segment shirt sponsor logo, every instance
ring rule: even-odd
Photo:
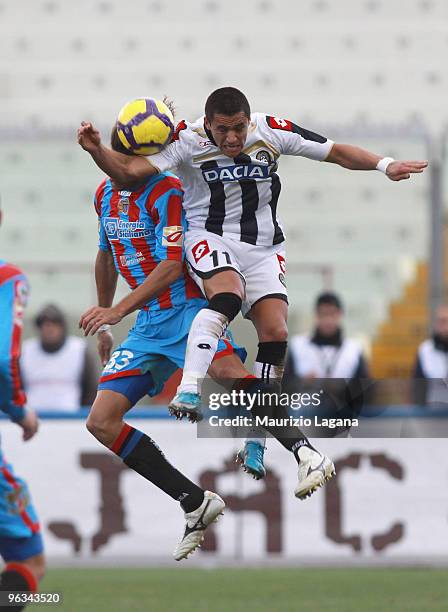
[[[274,123],[276,127],[280,128],[284,128],[288,127],[288,121],[282,118],[278,117],[273,117],[272,119],[273,125]]]
[[[287,273],[286,272],[286,264],[285,259],[282,255],[278,254],[277,253],[277,257],[280,269],[283,274]]]
[[[192,253],[196,263],[198,263],[200,259],[210,252],[210,249],[207,240],[203,240],[198,243],[192,248]]]
[[[104,226],[109,242],[118,241],[121,239],[145,238],[151,235],[152,233],[151,229],[146,226],[144,221],[126,221],[112,217],[106,217],[103,221]]]
[[[247,164],[245,165],[240,165],[228,166],[214,169],[202,170],[204,180],[208,183],[219,182],[227,182],[238,181],[242,179],[265,179],[270,177],[270,170],[268,166],[263,166],[252,164]]]
[[[162,246],[178,247],[182,247],[183,241],[183,226],[167,226],[163,228]]]
[[[122,267],[128,267],[139,263],[145,260],[145,256],[143,255],[141,251],[137,251],[135,254],[125,255],[121,255],[119,259],[120,259],[120,263]]]

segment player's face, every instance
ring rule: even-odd
[[[317,309],[316,316],[316,326],[320,333],[325,336],[331,336],[337,331],[341,324],[342,314],[341,310],[335,306],[330,304],[323,304]]]
[[[212,120],[205,119],[205,126],[212,134],[213,138],[217,145],[224,154],[232,158],[240,154],[244,146],[247,136],[249,120],[243,111],[231,116],[215,114]]]
[[[435,327],[435,332],[439,335],[445,338],[448,338],[448,307],[443,306],[438,309],[436,314]]]

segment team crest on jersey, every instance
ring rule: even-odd
[[[163,228],[162,245],[170,247],[182,247],[183,241],[183,226],[167,226]]]
[[[129,208],[129,198],[127,197],[121,197],[118,204],[118,211],[126,215],[128,214]]]
[[[198,263],[200,259],[210,252],[210,249],[207,240],[203,240],[198,243],[192,248],[192,253],[196,263]]]
[[[269,164],[272,163],[272,159],[271,155],[268,151],[264,150],[260,150],[256,155],[256,159],[261,162]]]

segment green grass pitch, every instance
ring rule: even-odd
[[[448,570],[414,569],[297,569],[290,568],[242,569],[198,569],[178,568],[150,569],[115,568],[111,569],[54,569],[49,571],[41,586],[41,592],[62,592],[64,602],[58,605],[33,605],[28,609],[36,611],[75,612],[273,612],[371,612],[388,611],[399,612],[446,611],[448,607]]]

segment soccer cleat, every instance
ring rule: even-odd
[[[205,530],[211,523],[216,522],[223,513],[225,506],[224,502],[218,494],[209,491],[205,491],[204,496],[204,500],[197,510],[185,514],[186,525],[184,534],[182,539],[176,547],[173,554],[175,560],[179,561],[186,558],[199,547],[204,538],[204,534]]]
[[[254,479],[258,480],[264,478],[266,472],[263,461],[265,447],[257,441],[249,440],[245,442],[244,447],[238,451],[236,461],[242,465],[244,471],[252,475]]]
[[[173,416],[181,420],[185,415],[191,423],[201,421],[203,417],[201,409],[201,396],[197,393],[183,391],[179,391],[175,396],[168,406],[169,413]]]
[[[300,461],[298,471],[298,483],[295,489],[295,496],[303,500],[312,495],[318,488],[322,486],[336,474],[333,462],[326,456],[306,446],[302,446],[298,452]]]

